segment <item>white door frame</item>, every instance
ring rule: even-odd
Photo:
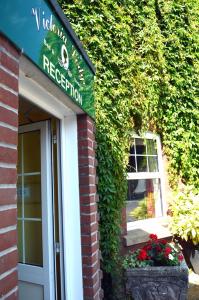
[[[79,188],[78,165],[78,154],[77,131],[77,119],[76,114],[70,109],[65,104],[68,100],[66,95],[62,95],[62,101],[57,98],[51,91],[57,91],[56,86],[33,65],[29,62],[26,61],[26,67],[32,75],[32,79],[24,74],[24,70],[20,69],[19,84],[19,94],[53,115],[60,120],[60,125],[61,139],[60,143],[61,153],[61,180],[63,216],[63,232],[64,260],[65,290],[66,300],[75,300],[73,299],[83,300],[83,290],[82,267],[81,244],[80,215]],[[49,87],[51,94],[48,93],[48,88],[44,89],[40,84],[41,77],[45,79],[45,85]]]
[[[32,124],[20,126],[19,133],[23,133],[38,130],[40,131],[41,151],[41,194],[42,216],[42,241],[43,263],[43,267],[34,266],[34,265],[23,264],[19,263],[18,267],[19,273],[19,280],[21,281],[28,282],[41,285],[44,287],[44,300],[54,300],[55,291],[54,264],[54,243],[53,236],[52,195],[52,182],[51,173],[52,175],[51,166],[51,143],[49,127],[49,123],[45,121],[43,122],[39,122]]]

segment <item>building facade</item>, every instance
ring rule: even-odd
[[[102,298],[101,285],[101,275],[99,259],[99,241],[97,204],[98,198],[96,186],[97,182],[95,151],[96,147],[95,136],[94,105],[92,84],[94,75],[94,68],[58,5],[55,1],[16,1],[8,1],[0,6],[0,194],[0,299],[39,300],[65,299],[70,300],[97,300]]]

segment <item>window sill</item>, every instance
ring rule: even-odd
[[[149,239],[149,234],[153,233],[157,235],[159,239],[172,237],[172,235],[168,228],[168,224],[169,222],[168,217],[161,217],[157,218],[149,219],[145,220],[141,220],[127,223],[127,234],[124,238],[125,242],[125,246],[131,246],[147,242]]]

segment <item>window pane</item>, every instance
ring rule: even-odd
[[[157,157],[148,157],[149,168],[149,172],[158,172],[158,161]]]
[[[37,131],[27,132],[28,133],[23,133],[23,145],[24,163],[23,161],[24,167],[24,171],[25,173],[40,172],[40,132],[38,129]]]
[[[24,197],[24,215],[27,219],[27,217],[37,218],[41,218],[41,179],[40,175],[35,175],[31,176],[24,176],[24,191],[23,189]]]
[[[135,148],[133,144],[130,148],[130,154],[135,154]]]
[[[22,185],[22,177],[20,176],[18,176],[17,185],[17,209],[18,217],[21,217],[22,215],[22,192],[23,194]]]
[[[149,171],[147,169],[147,157],[145,156],[138,156],[136,157],[137,161],[137,171],[140,172],[145,172]]]
[[[146,145],[145,140],[140,138],[136,138],[135,140],[136,148],[136,154],[146,154]]]
[[[135,157],[133,156],[129,156],[129,163],[127,168],[127,172],[136,172],[136,170]]]
[[[157,143],[156,141],[151,139],[147,139],[146,141],[147,145],[147,154],[150,155],[157,155]]]
[[[41,266],[43,265],[42,248],[42,222],[38,221],[26,221],[24,222],[25,226],[25,263],[28,264],[36,265]]]
[[[152,218],[156,216],[160,216],[162,212],[161,205],[161,201],[160,188],[159,179],[141,179],[137,180],[128,180],[128,198],[126,210],[127,214],[127,222],[130,222],[142,219]]]
[[[23,241],[22,236],[23,236],[22,229],[22,221],[20,220],[18,220],[17,228],[18,232],[17,231],[18,239],[18,248],[19,262],[23,262],[23,246],[22,239]]]

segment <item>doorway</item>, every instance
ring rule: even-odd
[[[61,210],[60,175],[59,132],[59,121],[47,113],[25,99],[21,98],[19,110],[19,129],[18,152],[18,237],[19,263],[19,300],[45,300],[64,299],[64,282],[63,259]]]

